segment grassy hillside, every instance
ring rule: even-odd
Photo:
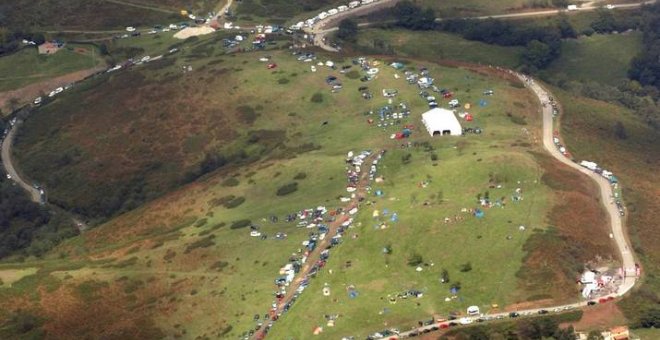
[[[0,57],[0,92],[19,88],[32,83],[73,72],[83,69],[92,68],[103,62],[96,48],[88,46],[71,44],[53,55],[39,55],[36,48],[25,48],[15,53],[6,56]]]
[[[641,50],[641,32],[632,32],[624,34],[595,35],[572,40],[565,40],[562,44],[561,57],[554,61],[545,72],[552,78],[560,78],[583,82],[594,81],[609,85],[616,86],[623,80],[627,78],[627,72],[632,58]]]
[[[519,60],[519,55],[523,48],[515,47],[502,47],[464,39],[457,35],[433,31],[427,32],[414,32],[396,29],[362,29],[359,34],[357,48],[366,52],[389,54],[422,58],[429,60],[442,60],[446,59],[464,61],[474,63],[499,65],[511,68],[517,67]]]
[[[594,161],[617,174],[623,184],[623,199],[628,209],[627,226],[633,246],[643,265],[644,280],[641,287],[619,305],[633,325],[637,325],[641,316],[648,315],[651,308],[657,308],[658,292],[660,285],[657,275],[660,270],[660,235],[658,227],[658,185],[660,178],[656,170],[660,164],[660,150],[656,147],[660,141],[660,132],[644,124],[630,111],[617,106],[593,100],[575,97],[559,90],[554,90],[563,104],[565,113],[562,119],[563,135],[573,154],[579,159],[588,159]],[[619,122],[623,125],[627,138],[623,139],[615,134],[615,125]]]
[[[409,71],[425,64],[440,86],[450,89],[464,103],[471,103],[475,121],[464,125],[484,128],[484,134],[450,138],[429,138],[418,119],[427,106],[418,93],[381,60],[377,79],[364,83],[357,70],[342,74],[317,65],[317,72],[284,51],[222,55],[215,36],[183,44],[181,54],[90,81],[34,112],[18,142],[17,158],[24,171],[45,183],[51,198],[77,206],[107,203],[111,197],[122,203],[153,197],[158,190],[167,191],[210,154],[215,163],[224,155],[230,164],[194,182],[120,216],[58,247],[44,258],[0,265],[0,276],[10,278],[11,286],[0,289],[0,316],[5,334],[41,331],[58,338],[97,336],[119,338],[128,333],[148,337],[236,337],[254,327],[253,315],[266,313],[271,303],[278,270],[311,232],[284,221],[285,214],[324,204],[330,211],[342,206],[337,197],[345,192],[345,151],[388,148],[380,169],[385,181],[372,187],[386,193],[381,198],[371,193],[360,215],[327,265],[335,274],[323,271],[273,331],[304,336],[322,320],[322,313],[342,313],[336,327],[325,334],[365,333],[381,327],[383,321],[404,326],[423,316],[464,308],[469,304],[506,306],[529,298],[573,298],[570,286],[580,261],[609,255],[609,240],[600,233],[597,202],[581,200],[580,185],[558,186],[573,173],[550,179],[545,175],[556,171],[538,158],[539,119],[534,98],[514,80],[501,80],[487,66],[475,72],[423,62],[406,62]],[[563,244],[580,245],[586,250],[556,266],[551,274],[535,275],[534,268],[547,269],[549,261],[534,261],[536,255],[551,259],[544,244],[530,241],[555,229],[577,237],[561,239]],[[383,128],[368,124],[369,112],[389,103],[379,94],[382,88],[397,88],[400,94],[393,102],[405,101],[413,113],[399,125]],[[577,206],[589,220],[580,222],[580,229],[559,224],[547,217],[555,205],[577,215]],[[487,192],[493,200],[504,198],[506,208],[492,207],[481,220],[461,210],[480,206],[475,197]],[[407,289],[423,289],[425,298],[390,305],[379,298]],[[448,270],[452,283],[461,282],[460,299],[444,302],[449,287],[438,282],[442,267]],[[388,138],[404,124],[414,124],[411,148],[401,148],[401,142]],[[399,222],[383,220],[389,227],[376,230],[373,211],[398,212]],[[344,85],[340,93],[331,93],[325,80],[328,75],[336,75]],[[320,300],[320,285],[329,282],[335,302]],[[416,252],[424,258],[420,274],[406,262]],[[278,189],[295,181],[299,190],[285,196],[277,196]],[[278,67],[270,70],[257,58],[269,53]],[[250,238],[248,224],[255,224],[267,239]],[[361,296],[348,300],[344,285],[355,285]],[[375,98],[364,101],[357,88],[368,85]],[[525,198],[515,204],[510,197],[519,186]],[[288,235],[283,241],[272,237],[279,231]],[[495,96],[483,96],[484,89],[494,89]],[[391,242],[391,256],[381,253]],[[192,65],[192,71],[183,73],[182,65]],[[350,60],[335,60],[340,65],[351,65]],[[460,271],[467,262],[475,269]],[[386,307],[389,315],[376,316]],[[24,328],[25,319],[36,326]]]
[[[179,10],[184,9],[190,9],[202,14],[213,9],[219,1],[203,0],[196,0],[192,1],[184,0],[79,0],[16,0],[0,4],[0,12],[4,13],[0,21],[0,26],[28,29],[73,30],[88,30],[121,29],[127,26],[139,26],[161,24],[182,20]]]

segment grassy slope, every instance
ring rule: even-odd
[[[98,52],[94,47],[77,45],[68,45],[63,49],[53,55],[39,55],[36,48],[25,48],[15,53],[0,58],[0,91],[4,91],[16,89],[35,82],[80,70],[93,67],[97,65],[101,62]]]
[[[240,86],[244,104],[258,99],[270,108],[249,129],[274,129],[288,126],[287,136],[295,137],[296,143],[315,142],[323,148],[287,161],[275,159],[234,172],[241,183],[236,187],[225,187],[218,176],[210,177],[127,214],[62,246],[45,262],[28,262],[43,269],[39,274],[19,281],[16,289],[0,291],[4,301],[16,302],[22,290],[37,291],[37,300],[44,303],[33,310],[47,317],[45,328],[51,334],[69,336],[94,333],[99,330],[152,330],[155,324],[167,335],[217,335],[224,332],[232,338],[252,326],[252,314],[265,312],[271,299],[272,280],[290,252],[295,250],[308,232],[284,223],[270,224],[261,220],[271,214],[281,215],[304,207],[325,204],[331,207],[339,204],[333,198],[343,191],[343,153],[349,149],[387,145],[396,148],[397,143],[387,140],[388,133],[367,126],[361,112],[385,102],[380,98],[366,103],[355,89],[364,83],[343,78],[345,91],[332,97],[322,84],[327,72],[310,73],[307,65],[292,61],[289,55],[272,52],[279,67],[274,73],[255,60],[261,54],[245,54],[234,57],[222,57],[221,67],[235,70],[237,79],[226,76],[222,80],[230,86]],[[539,124],[528,110],[530,103],[525,91],[489,77],[468,75],[463,70],[430,66],[438,81],[452,87],[463,100],[475,102],[483,88],[496,88],[497,96],[489,98],[489,107],[475,109],[479,123],[488,132],[482,136],[466,136],[458,157],[451,140],[433,140],[441,165],[432,167],[427,154],[415,149],[413,165],[400,166],[401,151],[394,151],[386,157],[386,176],[393,179],[382,186],[389,195],[401,197],[399,202],[381,201],[400,212],[401,221],[398,226],[381,232],[371,229],[370,211],[360,217],[364,225],[355,231],[360,237],[339,248],[330,266],[338,267],[349,257],[357,268],[351,273],[370,312],[377,312],[379,293],[407,288],[395,283],[368,285],[382,274],[382,258],[376,256],[385,241],[400,237],[402,241],[394,244],[395,253],[403,257],[391,260],[392,276],[407,277],[411,269],[401,262],[405,254],[417,247],[438,267],[447,266],[453,278],[462,280],[466,301],[451,304],[451,308],[463,309],[468,301],[482,304],[511,302],[525,234],[515,231],[516,241],[506,241],[503,236],[520,223],[543,227],[547,187],[529,183],[540,175],[532,157],[525,153],[524,136],[503,112],[526,116],[531,128]],[[416,172],[411,178],[407,169],[423,169],[434,178],[428,192],[419,192],[419,202],[442,189],[445,201],[440,207],[453,215],[463,206],[473,204],[474,195],[487,189],[489,171],[500,174],[507,184],[521,177],[528,179],[530,199],[501,211],[488,211],[483,223],[469,218],[464,226],[438,226],[436,221],[444,215],[423,214],[407,199],[417,190],[416,183],[424,177]],[[409,288],[429,289],[423,310],[402,302],[400,311],[427,315],[434,310],[445,311],[449,306],[439,302],[446,292],[437,286],[437,271],[430,270],[423,273]],[[383,68],[378,81],[370,85],[375,90],[397,86],[417,115],[424,109],[424,102],[416,94],[416,89],[392,78],[392,69]],[[230,230],[228,224],[243,217],[256,221],[269,236],[280,230],[290,235],[286,241],[260,241],[248,236],[247,230]],[[300,182],[301,190],[274,203],[276,188],[290,181],[297,172],[307,172],[308,177]],[[211,204],[210,200],[231,194],[244,196],[247,202],[232,210]],[[457,232],[448,237],[420,239],[410,232],[417,229],[436,232],[438,228],[454,228]],[[80,308],[90,308],[109,317],[98,321],[73,322]],[[487,260],[465,250],[456,240],[464,237],[475,246],[486,244]],[[186,246],[214,234],[213,244],[186,253]],[[307,326],[318,321],[316,310],[295,331],[306,335]],[[310,93],[324,92],[324,104],[307,104]],[[456,266],[470,260],[476,269],[466,274],[458,273]],[[123,324],[116,316],[128,307],[135,319]],[[498,260],[510,262],[505,271],[493,272]],[[318,286],[305,293],[305,299],[317,299]],[[216,86],[208,86],[225,98],[232,93]],[[356,270],[366,266],[375,270],[367,276]],[[430,140],[418,129],[414,141]],[[36,289],[46,281],[54,285],[48,291]],[[449,180],[445,172],[464,177],[461,181]],[[478,230],[483,238],[470,238],[471,229]],[[168,70],[164,69],[148,71],[150,78]],[[373,266],[356,259],[373,257]],[[341,286],[338,280],[333,289],[342,297]],[[289,84],[277,84],[279,78],[291,78]],[[438,244],[454,251],[437,252]],[[270,95],[284,99],[268,104]],[[506,196],[512,187],[506,184],[501,193]],[[361,310],[345,304],[351,314]],[[361,333],[377,324],[362,325]],[[393,315],[392,321],[410,321]],[[522,145],[510,149],[511,140]],[[204,62],[209,73],[214,66]],[[198,59],[194,64],[196,69],[202,68]],[[297,308],[304,312],[302,299]],[[492,290],[496,285],[509,289]],[[109,295],[119,302],[109,303]],[[465,168],[474,169],[467,176]],[[329,121],[325,128],[319,123]],[[293,91],[295,96],[283,96]],[[58,268],[66,262],[68,268]],[[39,112],[44,116],[55,113]]]
[[[637,54],[641,47],[641,33],[633,32],[628,34],[608,35],[594,35],[590,37],[582,37],[576,40],[565,40],[562,45],[562,54],[560,58],[554,61],[546,71],[553,76],[564,75],[568,80],[583,81],[594,81],[614,86],[627,77],[627,72],[631,59]]]
[[[613,171],[621,180],[623,187],[623,199],[628,208],[627,224],[633,245],[642,262],[646,275],[639,290],[619,305],[633,323],[639,313],[653,303],[653,292],[657,293],[660,282],[657,278],[660,260],[660,235],[658,227],[658,185],[660,178],[656,170],[660,164],[660,151],[657,147],[660,137],[660,133],[645,125],[629,111],[617,106],[589,99],[577,98],[559,90],[555,90],[566,112],[562,119],[563,135],[573,154],[579,159],[590,159]],[[629,137],[623,141],[615,137],[614,128],[615,122],[622,122]]]
[[[512,68],[518,65],[519,54],[522,50],[521,48],[496,46],[474,41],[465,40],[459,36],[438,32],[411,32],[404,30],[393,30],[369,29],[360,31],[358,43],[365,50],[380,53],[392,53],[398,55],[422,58],[432,60],[448,59],[465,61],[475,63],[499,65]],[[382,48],[382,41],[386,48]]]

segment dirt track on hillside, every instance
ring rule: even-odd
[[[0,92],[0,109],[4,112],[11,112],[10,101],[13,98],[17,99],[19,106],[23,104],[31,102],[36,97],[46,95],[55,88],[79,81],[93,74],[101,71],[105,69],[105,64],[94,68],[78,71],[53,78],[34,83],[18,89],[2,92]]]

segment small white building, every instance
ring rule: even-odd
[[[441,108],[434,108],[422,114],[422,121],[431,136],[440,135],[445,135],[458,136],[462,135],[462,128],[453,111]]]

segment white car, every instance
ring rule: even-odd
[[[35,105],[39,105],[42,101],[42,97],[38,97],[34,99],[33,104]]]
[[[604,7],[607,9],[614,9],[615,7],[615,6],[611,4],[608,4]]]
[[[259,232],[260,231],[254,230],[250,232],[250,236],[255,237],[257,237],[261,236],[261,233]]]
[[[52,97],[51,98],[55,96],[57,94],[54,90],[52,91],[48,94],[48,97]]]
[[[176,30],[178,29],[178,26],[175,24],[170,24],[169,27],[169,29]]]
[[[311,71],[314,72],[316,72],[316,68],[313,64],[311,67]]]
[[[10,174],[6,174],[6,178],[9,179],[11,179],[12,178]]]
[[[63,92],[64,90],[64,88],[63,87],[59,87],[54,90],[55,94],[58,94]]]
[[[137,31],[136,30],[136,28],[131,26],[127,26],[129,27],[126,27],[126,31],[131,32]]]

